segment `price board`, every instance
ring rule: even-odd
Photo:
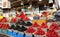
[[[2,8],[10,8],[10,1],[6,0],[2,0]]]

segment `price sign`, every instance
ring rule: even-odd
[[[2,8],[10,8],[10,1],[6,0],[2,0]]]

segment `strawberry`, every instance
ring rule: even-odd
[[[46,23],[42,23],[40,27],[43,28],[48,28],[47,24]]]
[[[39,26],[37,22],[36,22],[32,25],[34,27],[38,27]]]
[[[1,22],[7,22],[7,19],[4,17],[5,18],[1,19]]]
[[[27,33],[31,33],[35,32],[35,29],[33,27],[29,27],[26,31]]]
[[[59,28],[56,23],[52,23],[52,25],[48,28],[51,29],[58,30]]]
[[[15,23],[17,21],[16,18],[12,18],[10,22]]]
[[[38,29],[34,34],[39,35],[44,35],[45,33],[42,29]]]

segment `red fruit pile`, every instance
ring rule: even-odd
[[[18,17],[24,20],[31,20],[26,16],[25,15],[23,11],[20,15],[18,14],[16,14],[16,17]]]
[[[48,28],[51,30],[55,29],[53,30],[59,30],[59,28],[56,23],[52,23],[52,25]]]
[[[15,14],[17,15],[15,16],[19,18],[19,14]]]
[[[53,30],[49,30],[46,34],[47,37],[59,37],[57,32],[56,32]]]
[[[4,30],[8,29],[9,28],[9,24],[4,24],[0,23],[0,28]]]
[[[2,27],[3,30],[5,30],[9,28],[9,24],[3,24]]]
[[[22,20],[31,20],[27,17],[26,17]]]
[[[26,17],[24,13],[22,12],[19,17],[23,19]]]
[[[36,22],[32,25],[34,27],[38,27],[39,26],[37,22]]]
[[[26,31],[28,33],[32,33],[36,31],[33,27],[29,27]]]
[[[0,24],[0,28],[2,28],[2,24]]]
[[[42,23],[40,27],[43,28],[48,28],[47,23]]]
[[[38,35],[44,35],[46,33],[41,29],[38,30],[33,34]]]
[[[4,18],[6,17],[2,18],[0,22],[8,22],[6,18]]]
[[[16,18],[12,18],[10,21],[10,22],[15,23],[17,21]]]
[[[0,19],[0,23],[1,21],[3,19]]]
[[[42,14],[43,16],[47,16],[48,12],[43,12]]]
[[[16,17],[24,19],[22,18],[25,18],[25,15],[22,11],[21,14],[16,14]]]
[[[60,27],[58,27],[59,29],[60,31]]]

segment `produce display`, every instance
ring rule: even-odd
[[[60,37],[60,2],[59,4],[60,1],[58,0],[0,0],[0,7],[1,5],[0,10],[0,37]]]
[[[47,19],[48,17],[47,16],[51,15],[50,13],[47,12],[42,12],[42,15],[40,16],[36,14],[36,15],[33,14],[33,17],[32,18],[33,18],[33,20],[31,20],[29,17],[24,14],[24,12],[21,12],[20,14],[16,14],[16,16],[15,17],[11,17],[11,19],[9,21],[7,17],[3,17],[0,19],[0,33],[2,33],[2,34],[6,34],[6,35],[12,36],[12,37],[60,37],[60,33],[59,32],[60,32],[60,26],[57,24],[56,20],[54,22],[53,21],[49,22],[50,18],[49,19]],[[49,25],[48,23],[50,23]],[[35,16],[37,16],[35,17]],[[54,15],[53,16],[54,16]],[[53,19],[52,20],[53,20]]]

